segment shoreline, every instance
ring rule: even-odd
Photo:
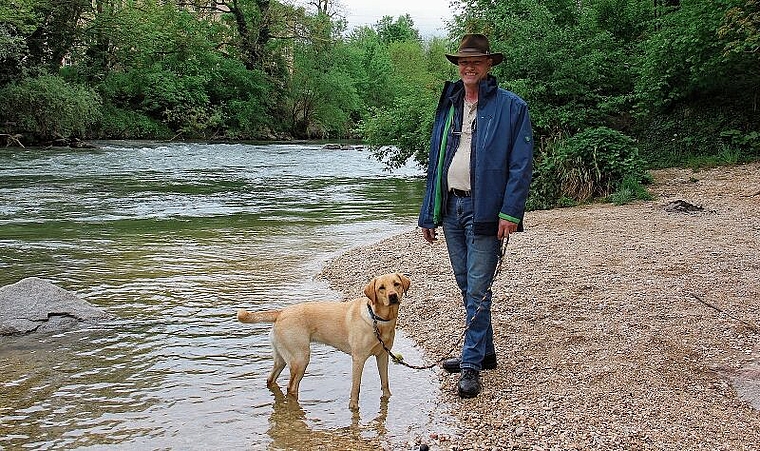
[[[492,315],[499,368],[482,372],[483,392],[471,401],[456,396],[456,377],[436,368],[441,384],[440,396],[457,420],[458,435],[417,438],[435,449],[750,449],[760,447],[760,332],[760,280],[760,163],[702,170],[672,169],[653,171],[655,182],[648,187],[655,200],[619,206],[600,204],[526,213],[526,231],[512,236],[502,269],[495,282]],[[413,229],[367,246],[352,249],[327,262],[318,276],[347,297],[361,291],[361,285],[378,273],[406,272],[413,282],[402,305],[398,325],[422,350],[427,364],[438,360],[456,341],[465,323],[460,296],[452,275],[442,236],[434,246],[423,241],[420,230]],[[672,212],[663,207],[679,199],[704,208],[696,212]]]

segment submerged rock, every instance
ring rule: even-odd
[[[107,318],[108,314],[103,310],[79,298],[74,294],[47,281],[36,277],[31,277],[0,288],[0,336],[9,335],[26,334],[36,332],[55,332],[69,329],[81,323]]]
[[[360,151],[364,150],[364,146],[360,145],[340,144],[335,144],[329,143],[331,144],[325,144],[322,148],[325,150],[356,150]]]

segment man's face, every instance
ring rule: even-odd
[[[465,84],[476,84],[485,78],[491,67],[491,59],[484,56],[478,57],[463,57],[458,59],[459,75]]]

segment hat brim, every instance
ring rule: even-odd
[[[465,53],[445,54],[445,56],[452,64],[457,65],[459,58],[468,57],[490,57],[492,61],[492,66],[496,66],[502,62],[504,58],[502,53],[498,52],[493,53]]]

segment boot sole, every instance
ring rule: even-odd
[[[458,394],[460,398],[469,399],[477,397],[477,395],[481,392],[479,391],[475,393],[467,393],[463,392],[460,390],[458,390]]]
[[[460,373],[462,369],[458,366],[454,368],[443,365],[442,368],[446,371],[451,374]],[[484,366],[483,365],[482,370],[491,370],[495,369],[499,366],[497,365],[487,365],[489,366]]]

